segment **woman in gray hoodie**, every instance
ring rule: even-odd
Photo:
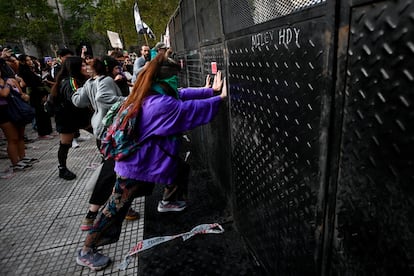
[[[93,133],[96,138],[98,149],[100,146],[100,137],[104,131],[104,127],[102,123],[103,118],[111,107],[116,102],[125,100],[119,88],[111,76],[112,71],[120,64],[113,58],[105,55],[102,59],[94,58],[89,64],[93,75],[86,83],[73,94],[72,99],[73,104],[78,107],[92,106],[94,113],[91,120],[91,125],[93,129]],[[116,179],[116,175],[114,171],[114,160],[103,160],[103,165],[95,186],[89,201],[90,206],[88,212],[81,225],[81,230],[86,231],[91,229],[99,209],[106,201],[110,195]],[[128,219],[137,219],[140,215],[130,208]]]

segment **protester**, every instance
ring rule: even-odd
[[[75,56],[71,56],[66,58],[52,88],[52,93],[55,110],[56,129],[60,136],[60,143],[58,152],[59,170],[59,177],[68,180],[73,180],[77,176],[67,168],[67,158],[69,149],[72,147],[72,141],[76,132],[81,128],[85,127],[85,121],[88,120],[86,112],[74,106],[71,100],[73,93],[84,84],[88,77],[87,66],[85,62],[82,58]]]
[[[74,55],[74,52],[71,50],[67,48],[62,48],[57,51],[57,56],[58,56],[51,71],[51,76],[55,81],[56,79],[58,74],[66,58]]]
[[[129,81],[126,76],[123,68],[124,64],[125,56],[124,56],[122,51],[117,50],[113,50],[110,56],[115,59],[118,63],[118,65],[114,67],[112,73],[111,71],[111,75],[114,80],[120,89],[122,93],[123,96],[128,96],[130,92],[130,86],[133,86],[132,85]]]
[[[144,67],[150,60],[150,49],[148,45],[142,45],[141,48],[140,53],[140,57],[135,60],[134,63],[133,70],[133,74],[131,82],[134,83],[135,83],[137,77],[140,72]]]
[[[12,89],[19,93],[23,100],[29,101],[29,96],[21,90],[16,80],[11,78],[3,78],[1,70],[0,71],[0,126],[6,138],[7,142],[7,151],[8,157],[11,162],[11,167],[13,171],[18,171],[23,170],[32,166],[32,164],[38,160],[36,158],[32,158],[26,157],[25,152],[24,133],[25,129],[25,125],[18,125],[12,122],[12,119],[8,113],[7,108],[8,103],[7,99]]]
[[[126,119],[136,114],[136,136],[130,138],[140,145],[139,149],[123,160],[115,161],[115,169],[117,177],[114,189],[111,196],[103,209],[99,214],[85,240],[83,248],[78,251],[76,260],[79,265],[86,266],[93,270],[101,270],[110,263],[110,258],[95,251],[96,247],[114,242],[118,240],[122,223],[133,199],[137,197],[151,194],[155,183],[160,183],[177,186],[175,180],[181,178],[177,174],[179,162],[177,156],[179,149],[178,140],[174,138],[183,132],[209,122],[217,114],[221,101],[227,97],[227,89],[221,78],[221,73],[217,74],[212,88],[188,88],[177,91],[178,79],[177,74],[180,67],[174,62],[168,60],[163,54],[159,54],[139,75],[130,95],[124,103],[123,108],[129,108]],[[185,208],[185,202],[160,202],[161,208]],[[220,90],[224,86],[220,95],[214,97],[214,90]]]
[[[52,139],[55,138],[51,135],[53,131],[50,117],[48,113],[44,110],[44,104],[47,99],[49,92],[44,84],[40,75],[36,73],[36,70],[31,57],[27,55],[23,54],[18,57],[20,62],[18,75],[24,80],[26,92],[30,95],[30,104],[34,107],[35,111],[36,130],[38,133],[38,139]]]
[[[166,54],[169,47],[163,42],[158,42],[150,52],[151,54],[151,59],[155,58],[156,55],[160,54],[164,55]]]
[[[104,130],[102,120],[112,105],[117,102],[125,100],[119,88],[112,77],[113,69],[118,66],[116,60],[106,55],[102,60],[95,58],[90,62],[90,69],[93,73],[93,77],[88,80],[83,87],[79,88],[72,96],[72,101],[76,107],[85,107],[91,105],[94,111],[91,122],[93,133],[96,138],[98,150],[100,147],[100,138]],[[116,179],[114,168],[114,161],[110,159],[103,161],[103,166],[100,173],[89,201],[90,206],[88,212],[83,220],[80,228],[84,231],[90,230],[101,206],[105,204],[111,193]],[[131,220],[135,220],[139,218],[139,214],[131,208],[128,211],[126,219]]]

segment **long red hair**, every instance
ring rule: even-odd
[[[152,93],[151,91],[151,87],[156,78],[158,72],[161,66],[166,59],[165,55],[160,52],[154,59],[150,61],[146,68],[141,71],[138,76],[130,94],[125,101],[122,106],[120,112],[126,108],[132,104],[132,105],[125,117],[123,122],[127,122],[129,118],[135,114],[138,114],[142,105],[143,100]]]

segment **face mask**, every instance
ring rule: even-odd
[[[172,76],[172,77],[164,79],[159,79],[155,81],[159,82],[163,82],[167,84],[172,88],[175,93],[175,98],[179,99],[178,92],[178,76]],[[151,87],[152,90],[162,95],[166,95],[166,93],[163,89],[158,83],[154,83]]]
[[[178,94],[178,76],[172,76],[172,77],[160,80],[161,81],[165,82],[166,83]]]

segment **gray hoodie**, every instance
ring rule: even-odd
[[[75,106],[80,107],[86,107],[91,105],[94,110],[94,113],[91,120],[91,124],[93,129],[94,136],[97,138],[100,138],[104,130],[102,120],[105,115],[112,105],[117,102],[126,99],[122,95],[121,91],[112,78],[108,76],[100,76],[95,79],[91,78],[81,87],[72,95],[72,101]]]

